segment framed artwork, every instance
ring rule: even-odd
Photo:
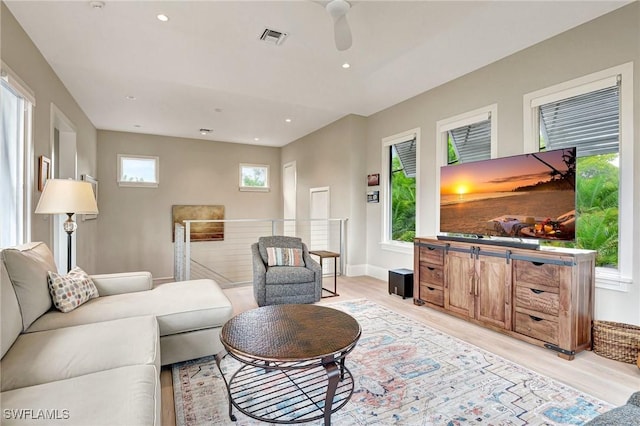
[[[224,205],[172,205],[172,242],[175,242],[175,223],[179,223],[184,225],[185,220],[224,220]],[[190,224],[190,241],[224,241],[224,222],[207,222],[197,223]]]
[[[98,180],[93,177],[89,175],[85,174],[81,176],[82,180],[90,183],[93,189],[94,196],[96,200],[96,203],[98,203]],[[97,219],[97,214],[84,214],[82,218],[83,221]]]
[[[371,191],[367,192],[367,202],[370,203],[379,203],[379,191]]]
[[[41,193],[43,191],[46,181],[51,178],[51,160],[47,157],[42,154],[39,158],[38,171],[38,189]]]
[[[368,186],[378,186],[379,184],[379,174],[369,174],[367,177]]]

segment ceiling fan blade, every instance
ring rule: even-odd
[[[352,44],[352,37],[351,32],[345,15],[339,17],[334,20],[334,34],[336,47],[339,51],[343,51],[349,49]]]
[[[346,15],[351,6],[346,0],[332,0],[326,5],[326,9],[334,21],[334,36],[337,49],[341,51],[349,49],[352,44],[352,38],[350,29],[346,19]]]

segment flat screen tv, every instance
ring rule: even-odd
[[[440,233],[438,237],[442,239],[479,238],[507,242],[515,242],[525,240],[524,244],[539,240],[575,241],[575,182],[576,148],[569,148],[466,163],[441,167],[440,177]]]

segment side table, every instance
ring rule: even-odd
[[[319,263],[322,269],[323,263],[323,258],[334,258],[334,287],[333,291],[329,289],[323,288],[324,292],[325,291],[331,294],[328,296],[322,296],[323,298],[339,296],[337,292],[337,260],[340,255],[339,253],[323,250],[310,250],[309,254],[319,256]]]

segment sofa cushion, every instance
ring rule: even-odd
[[[23,324],[19,306],[14,289],[8,276],[4,263],[0,260],[0,312],[3,314],[0,322],[0,358],[2,358],[23,330]]]
[[[62,312],[69,312],[76,308],[90,299],[98,297],[98,292],[91,278],[80,267],[75,267],[64,276],[53,271],[48,271],[48,284],[53,303],[56,308]]]
[[[118,368],[44,384],[2,392],[2,425],[54,425],[58,424],[66,426],[77,425],[81,426],[152,425],[160,425],[160,393],[159,372],[154,365],[139,365]],[[21,413],[23,420],[15,419]]]
[[[139,316],[130,318],[24,334],[20,336],[2,361],[1,391],[3,391],[61,380],[110,369],[131,365],[154,365],[160,369],[160,351],[157,320],[152,316]]]
[[[310,269],[303,267],[281,266],[269,267],[266,272],[266,284],[277,284],[296,283],[311,282],[315,280],[314,272]]]
[[[297,266],[295,267],[305,266],[303,258],[301,249],[288,248],[274,247],[267,247],[268,262],[268,266]]]
[[[39,317],[50,309],[51,303],[47,282],[47,271],[58,272],[53,257],[48,247],[44,243],[36,242],[2,250],[2,258],[16,293],[21,313],[24,332]]]
[[[197,280],[159,284],[151,290],[131,293],[127,293],[92,299],[73,311],[66,313],[50,311],[33,323],[28,332],[39,331],[142,315],[154,315],[157,319],[161,336],[214,327],[221,327],[232,315],[232,306],[225,294],[212,279]]]

